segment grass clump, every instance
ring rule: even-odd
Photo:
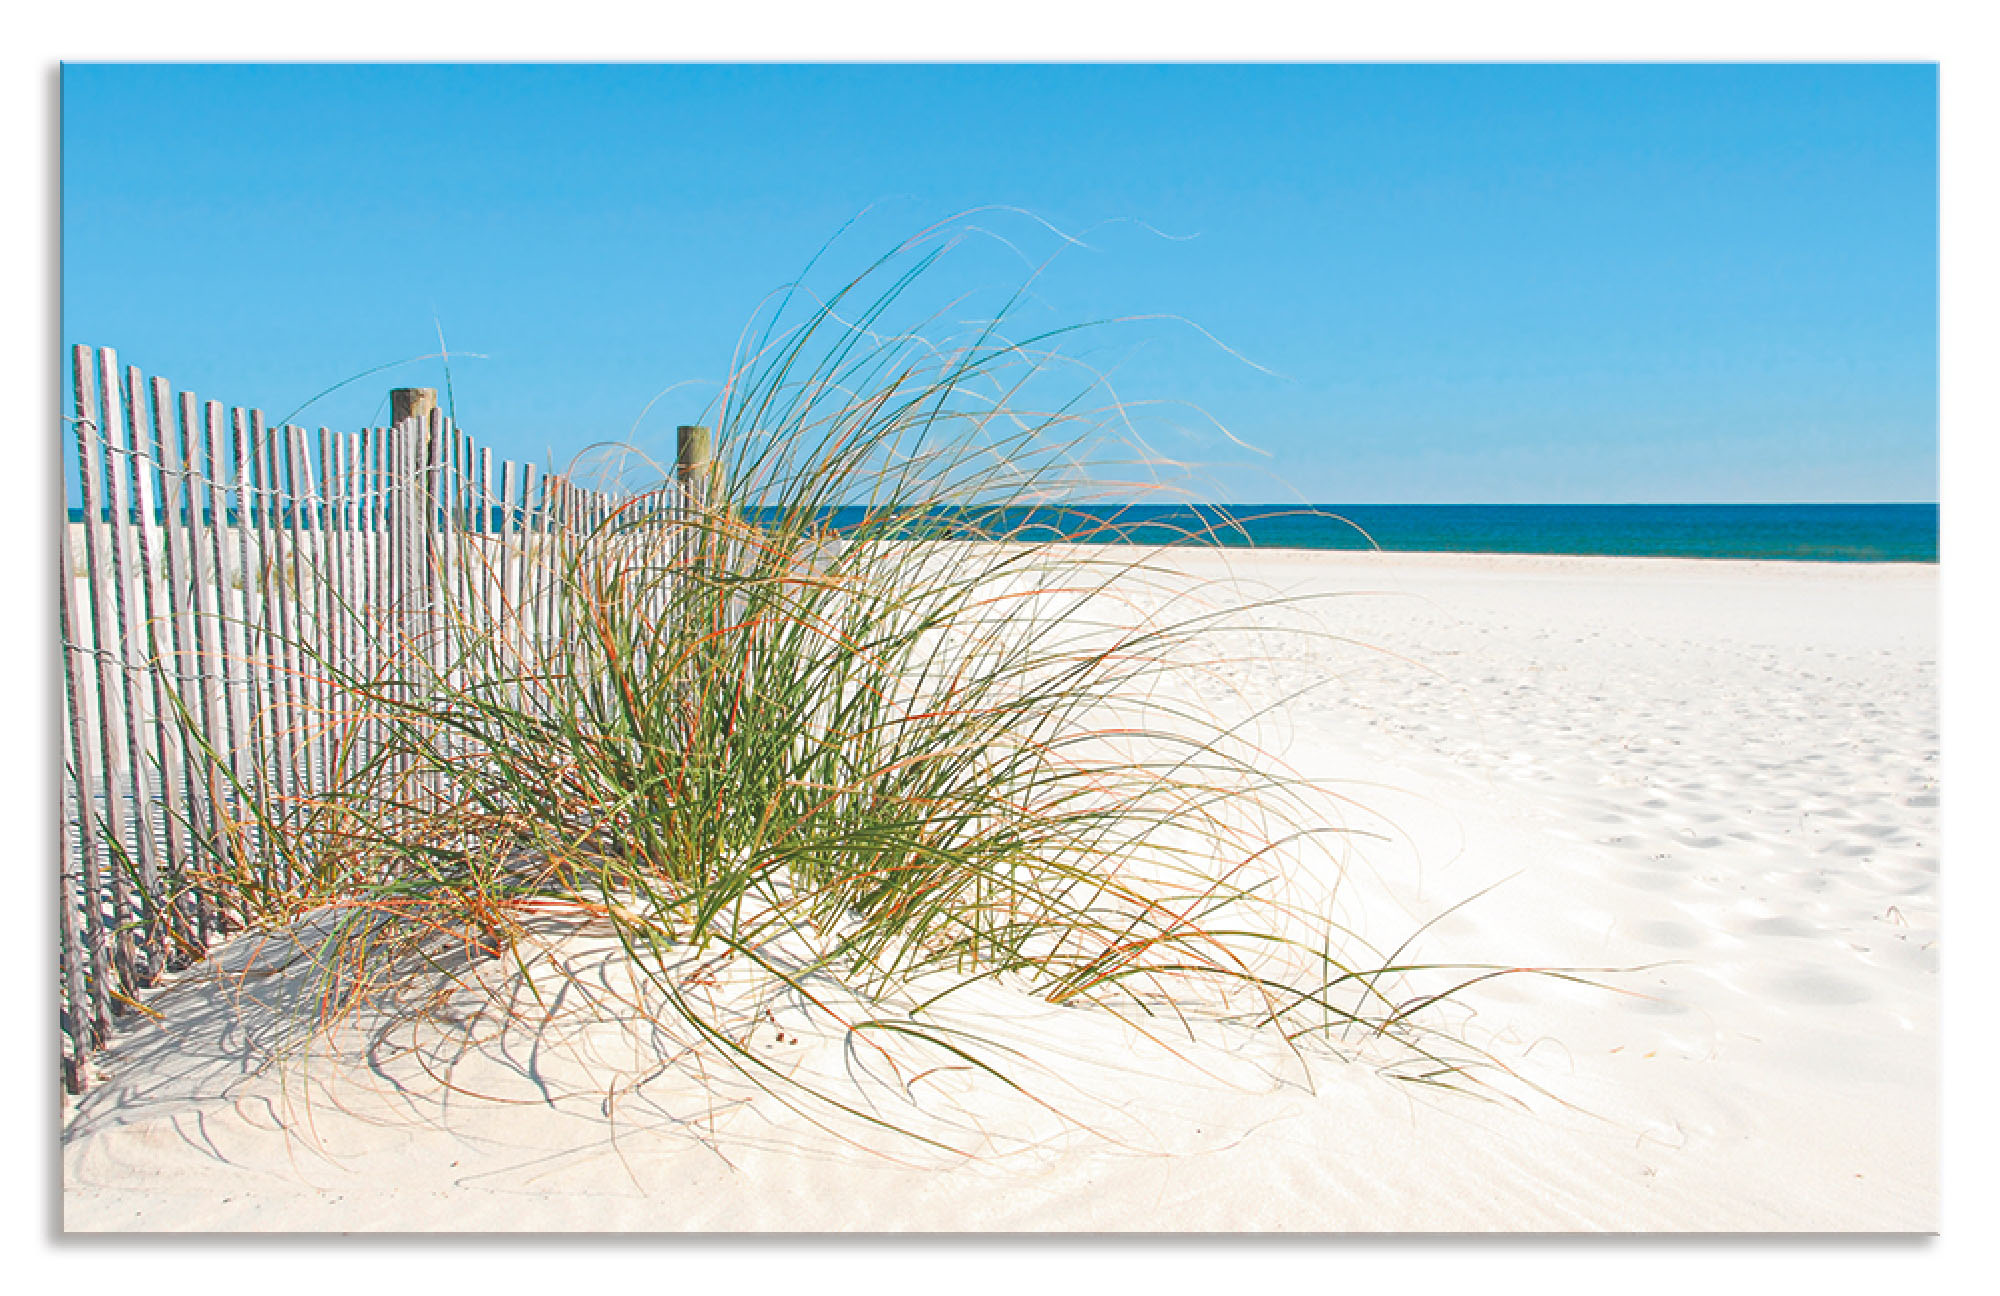
[[[821,302],[787,295],[757,332],[710,414],[721,456],[698,491],[664,470],[599,513],[574,515],[540,542],[531,575],[497,605],[448,606],[436,630],[384,638],[380,669],[325,662],[338,687],[365,703],[334,779],[275,835],[298,872],[284,905],[340,914],[318,989],[330,1016],[410,984],[417,967],[469,985],[480,962],[521,973],[544,1009],[566,991],[545,977],[553,932],[593,931],[615,944],[630,974],[625,1006],[651,1031],[657,1064],[870,1128],[961,1147],[911,1116],[858,1105],[834,1079],[777,1061],[754,1037],[812,1029],[893,1070],[905,1089],[937,1067],[1010,1092],[1031,1089],[1021,1058],[950,1006],[991,990],[1112,1015],[1155,1039],[1219,1028],[1265,1037],[1297,1059],[1365,1053],[1394,1076],[1430,1085],[1466,1082],[1470,1051],[1436,1037],[1402,967],[1341,926],[1331,902],[1340,856],[1338,805],[1194,701],[1215,633],[1251,609],[1206,605],[1159,550],[1069,544],[1054,531],[1118,525],[1075,505],[1130,495],[1119,407],[1093,379],[1070,383],[1063,351],[1079,330],[1008,339],[1009,309],[969,331],[910,316],[915,287],[944,246],[932,239],[906,246]],[[517,979],[502,1017],[527,1012]]]

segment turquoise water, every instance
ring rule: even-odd
[[[1065,508],[1008,508],[938,519],[921,529],[951,532],[965,527],[1089,543],[1172,543],[1198,537],[1223,546],[1323,550],[1650,556],[1850,562],[1938,562],[1940,508],[1935,504],[1862,504],[1528,505],[1369,505],[1335,506],[1094,505]],[[860,521],[861,509],[839,509],[828,520],[835,529]]]
[[[1169,543],[1197,532],[1224,546],[1323,550],[1651,556],[1844,562],[1938,562],[1940,512],[1937,504],[1859,504],[1210,506],[1206,505],[1091,506],[1066,510],[1021,508],[996,511],[988,526],[1086,542]]]

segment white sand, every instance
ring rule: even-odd
[[[1276,591],[1374,591],[1330,606],[1324,620],[1349,640],[1259,661],[1250,635],[1214,681],[1217,706],[1250,707],[1333,677],[1266,725],[1264,737],[1303,773],[1337,780],[1360,807],[1353,883],[1373,935],[1389,940],[1494,882],[1500,886],[1425,933],[1417,953],[1434,960],[1647,970],[1607,977],[1627,994],[1517,977],[1473,991],[1464,1031],[1538,1087],[1525,1107],[1413,1092],[1360,1065],[1320,1065],[1309,1090],[1279,1049],[1208,1039],[1175,1056],[1092,1014],[1033,1007],[998,990],[966,1002],[1080,1086],[1082,1110],[1119,1143],[1042,1128],[1033,1109],[980,1108],[989,1118],[1050,1135],[1045,1146],[978,1162],[859,1155],[767,1101],[705,1120],[700,1094],[668,1076],[606,1096],[633,1068],[626,1036],[588,1023],[462,1059],[447,1091],[393,1058],[370,1069],[323,1057],[259,1069],[272,1025],[258,1003],[288,975],[237,976],[272,952],[234,949],[154,995],[163,1025],[132,1027],[105,1061],[103,1081],[71,1111],[62,1155],[67,1229],[1622,1230],[1934,1230],[1939,1219],[1937,568],[1496,556],[1232,555],[1227,568]],[[816,1035],[790,1046],[777,1022],[760,1046],[839,1075],[842,1041]]]

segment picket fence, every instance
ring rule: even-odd
[[[367,752],[378,723],[338,678],[365,678],[416,655],[446,664],[460,626],[503,622],[542,640],[565,632],[550,538],[606,518],[612,498],[529,464],[498,460],[439,412],[353,433],[267,425],[262,412],[205,401],[119,363],[112,349],[74,348],[74,416],[65,430],[65,501],[59,591],[66,729],[60,822],[58,978],[63,1084],[74,1093],[88,1082],[92,1057],[147,986],[200,958],[215,939],[242,925],[241,879],[283,887],[286,864],[272,854],[273,829]]]

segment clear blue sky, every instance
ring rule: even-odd
[[[1094,354],[1128,400],[1169,400],[1149,432],[1167,453],[1208,464],[1204,492],[1239,502],[1925,500],[1937,498],[1937,79],[1933,67],[1271,67],[249,68],[67,66],[62,74],[63,340],[103,345],[201,395],[281,413],[372,365],[437,351],[437,321],[464,360],[450,374],[460,421],[503,454],[546,461],[626,433],[658,391],[687,379],[640,426],[649,445],[702,412],[749,316],[851,217],[868,212],[835,248],[835,271],[959,210],[998,205],[1027,211],[1088,243],[1061,251],[1024,312],[1030,326],[1106,317],[1164,316],[1110,330]],[[349,428],[379,421],[390,385],[443,385],[433,360],[372,376],[313,406],[299,421]],[[990,243],[939,269],[936,294],[992,291],[1024,266]],[[1038,262],[1064,245],[1029,218],[1000,211],[978,219]],[[1198,407],[1268,455],[1250,455],[1177,409]]]

